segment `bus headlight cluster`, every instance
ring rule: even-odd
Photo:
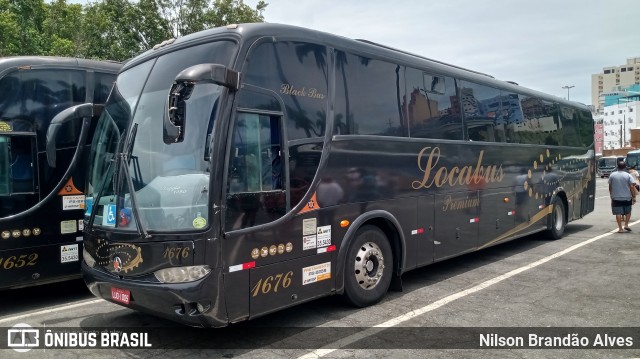
[[[197,280],[202,278],[209,274],[211,271],[210,267],[206,265],[198,266],[175,267],[162,269],[154,272],[155,277],[162,283],[176,283],[189,282]]]
[[[87,250],[83,248],[83,258],[85,262],[88,266],[92,268],[95,267],[96,262],[94,258],[91,256]]]

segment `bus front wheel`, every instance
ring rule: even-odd
[[[556,240],[562,238],[566,226],[565,213],[566,211],[564,203],[562,199],[557,196],[553,201],[552,206],[553,206],[550,219],[550,224],[548,232],[550,239]]]
[[[345,298],[352,304],[358,307],[365,307],[379,302],[387,292],[390,285],[393,268],[393,256],[390,244],[385,234],[377,227],[370,225],[366,225],[359,229],[354,240],[348,250],[345,269]]]

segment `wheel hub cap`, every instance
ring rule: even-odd
[[[362,288],[369,290],[374,288],[382,277],[384,269],[384,258],[378,245],[371,242],[367,242],[361,246],[356,256],[354,270],[355,268],[355,276],[358,283]]]

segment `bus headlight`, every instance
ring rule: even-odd
[[[154,272],[155,277],[162,283],[176,283],[189,282],[197,280],[202,278],[209,274],[212,271],[208,265],[200,265],[202,266],[197,266],[175,267],[162,269]]]
[[[94,258],[91,256],[87,250],[83,248],[83,258],[85,262],[88,266],[92,268],[95,267],[96,262]]]

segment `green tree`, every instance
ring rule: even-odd
[[[18,18],[13,11],[9,0],[0,0],[0,56],[7,56],[18,55],[20,51],[20,45],[17,40],[20,32],[20,27],[18,23]]]
[[[207,28],[222,26],[229,24],[240,23],[263,22],[264,18],[262,14],[268,5],[268,3],[260,0],[254,9],[243,3],[243,0],[215,0],[212,7],[208,11],[205,19],[206,19]]]
[[[46,17],[46,5],[43,0],[8,0],[8,11],[11,15],[9,20],[15,20],[18,34],[11,32],[8,40],[13,48],[17,48],[17,52],[13,55],[43,55],[46,51],[46,46],[47,42],[43,33],[43,23]],[[11,22],[8,26],[12,27]]]
[[[262,13],[268,5],[265,1],[259,1],[255,9],[247,5],[241,0],[157,0],[161,16],[169,23],[172,37],[176,38],[181,36],[211,28],[236,23],[263,22],[264,20]]]
[[[105,0],[85,6],[85,15],[82,27],[86,42],[84,50],[84,56],[89,58],[108,59],[121,61],[129,58],[147,48],[140,38],[141,29],[140,20],[140,13],[137,4],[133,4],[126,0]]]
[[[48,48],[44,50],[44,54],[59,56],[83,56],[86,41],[82,32],[78,30],[79,24],[81,24],[84,18],[82,5],[78,4],[67,4],[66,0],[57,0],[48,5],[45,18],[43,22],[43,35],[48,41]]]
[[[44,55],[73,56],[102,59],[125,60],[153,47],[156,43],[206,29],[231,23],[252,22],[263,22],[262,14],[268,4],[261,0],[254,9],[239,0],[139,0],[135,2],[128,0],[102,0],[84,5],[67,3],[67,0],[54,0],[50,3],[40,0],[0,0],[0,56],[21,55]]]
[[[118,60],[122,61],[150,49],[156,44],[171,38],[175,38],[206,29],[231,23],[248,22],[260,22],[264,20],[262,14],[268,4],[263,1],[259,2],[254,9],[239,0],[163,0],[142,0],[132,3],[127,0],[105,0],[86,6],[82,32],[86,38],[85,57]]]

